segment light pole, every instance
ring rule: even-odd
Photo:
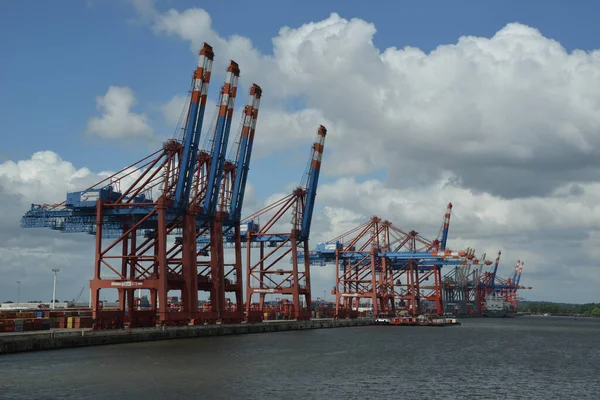
[[[20,287],[21,281],[16,281],[17,285],[18,285],[17,296],[17,307],[20,302]]]
[[[57,268],[53,269],[52,270],[52,271],[54,274],[53,294],[52,303],[52,309],[55,309],[56,288],[56,285],[57,273],[61,270]]]

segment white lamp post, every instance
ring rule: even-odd
[[[17,285],[18,285],[17,296],[17,307],[20,302],[20,287],[21,281],[16,281]]]
[[[56,288],[56,285],[57,273],[61,270],[57,268],[53,269],[52,270],[52,271],[54,274],[53,293],[52,304],[52,309],[55,309]]]

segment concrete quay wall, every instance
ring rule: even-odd
[[[130,329],[95,331],[88,329],[75,329],[0,335],[0,354],[80,347],[176,339],[245,334],[301,330],[349,327],[373,325],[374,319],[350,319],[344,320],[322,319],[314,319],[309,321],[273,321],[258,323],[224,324],[175,327],[138,328]]]

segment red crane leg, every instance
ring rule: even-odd
[[[238,323],[242,322],[244,318],[243,309],[243,303],[242,268],[242,258],[240,228],[239,224],[234,225],[234,263],[229,263],[224,265],[225,272],[223,277],[224,283],[225,294],[232,293],[234,297],[234,301],[230,306],[230,308],[225,310],[222,319],[223,323]]]

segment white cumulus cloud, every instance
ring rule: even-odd
[[[33,154],[30,160],[8,161],[0,164],[0,184],[8,194],[20,196],[28,201],[40,203],[51,203],[63,200],[67,190],[85,189],[84,185],[94,183],[89,180],[98,177],[86,168],[76,168],[72,163],[65,161],[57,154],[51,151],[41,151]]]
[[[408,174],[427,180],[435,179],[445,171],[452,171],[464,186],[508,197],[547,194],[566,181],[577,179],[589,182],[600,174],[600,139],[596,133],[600,128],[600,93],[593,89],[600,84],[600,52],[567,51],[555,40],[545,37],[537,29],[517,23],[508,24],[491,37],[462,36],[453,44],[445,44],[428,53],[414,47],[378,49],[374,46],[375,26],[361,19],[346,19],[335,13],[321,21],[307,23],[297,28],[283,27],[273,39],[273,55],[266,55],[256,50],[249,39],[237,36],[222,37],[213,29],[209,13],[199,7],[181,11],[171,9],[163,13],[154,10],[151,26],[156,33],[169,34],[190,42],[195,53],[205,40],[214,46],[217,62],[223,64],[232,58],[240,63],[242,75],[264,87],[264,119],[272,108],[277,114],[277,103],[290,98],[302,98],[311,114],[333,125],[328,142],[334,159],[324,173],[341,176],[367,174],[381,168],[390,168],[390,178],[402,185],[415,184]],[[261,138],[276,141],[294,134],[283,135],[279,130],[265,130]],[[293,111],[288,118],[302,118],[302,111]]]
[[[600,91],[600,51],[569,51],[534,27],[511,22],[490,37],[462,36],[427,53],[416,47],[378,49],[375,45],[376,25],[359,18],[347,19],[335,13],[322,20],[280,29],[272,39],[273,49],[263,52],[256,49],[249,38],[220,36],[207,11],[199,8],[159,11],[149,1],[145,5],[145,21],[156,34],[164,34],[187,41],[195,54],[205,41],[214,46],[217,74],[231,58],[239,62],[242,72],[241,81],[247,79],[264,87],[264,94],[257,132],[256,155],[263,157],[296,146],[321,123],[329,127],[321,183],[316,201],[321,211],[314,216],[312,242],[329,239],[376,215],[390,220],[405,230],[414,229],[431,238],[438,234],[447,202],[454,203],[450,242],[453,248],[473,247],[493,258],[498,250],[503,250],[502,275],[510,274],[518,257],[526,260],[523,282],[529,277],[535,282],[537,298],[569,297],[578,301],[594,301],[593,286],[599,279],[593,249],[600,223],[598,206],[600,163]],[[317,290],[332,286],[322,279],[331,273],[315,274]],[[565,292],[562,282],[578,284]],[[292,100],[296,107],[283,107]],[[386,178],[371,178],[374,173]]]
[[[179,95],[174,96],[165,104],[162,107],[163,116],[165,120],[169,125],[174,127],[181,122],[181,120],[185,121],[185,115],[189,106],[189,96]]]
[[[99,117],[93,117],[88,120],[86,134],[93,135],[106,139],[125,139],[139,137],[151,138],[153,134],[152,128],[148,124],[145,114],[137,114],[131,110],[136,101],[133,91],[127,87],[110,86],[105,95],[96,97],[97,109],[102,115]]]
[[[328,127],[326,150],[312,231],[311,244],[332,238],[376,215],[390,220],[404,230],[415,229],[428,238],[438,234],[447,202],[454,203],[449,244],[453,248],[474,247],[492,259],[502,249],[501,275],[508,276],[518,258],[526,260],[522,283],[536,287],[534,292],[522,295],[551,300],[596,301],[600,277],[596,260],[600,226],[600,184],[600,136],[600,52],[569,51],[537,29],[517,23],[508,24],[490,37],[462,36],[427,53],[416,47],[378,49],[375,45],[376,25],[358,18],[346,19],[335,13],[322,20],[284,28],[274,34],[272,51],[259,51],[249,38],[235,35],[226,38],[220,35],[207,12],[199,8],[158,11],[151,0],[134,0],[142,22],[149,25],[154,33],[187,41],[195,54],[206,41],[215,48],[215,74],[222,73],[230,58],[239,62],[242,71],[240,85],[260,84],[264,91],[253,154],[256,158],[311,144],[319,123]],[[61,201],[66,191],[104,174],[76,168],[52,152],[41,152],[26,160],[0,164],[0,196],[15,207],[1,225],[14,227],[27,202]],[[90,119],[87,132],[107,138],[153,135],[145,116],[131,111],[136,99],[128,88],[112,88],[97,101],[102,117]],[[11,237],[7,229],[0,229],[0,249],[6,254],[22,254],[30,246],[66,252],[66,239],[42,239],[29,245],[32,236]],[[332,286],[333,269],[320,269],[312,274],[315,297]],[[169,124],[178,120],[185,102],[177,95],[161,110]],[[244,215],[279,196],[250,191],[248,195]],[[252,169],[249,180],[265,179],[265,172]],[[239,90],[237,110],[245,104],[246,98]],[[19,260],[13,256],[10,269],[18,272]],[[286,192],[288,188],[273,187],[272,193]]]

